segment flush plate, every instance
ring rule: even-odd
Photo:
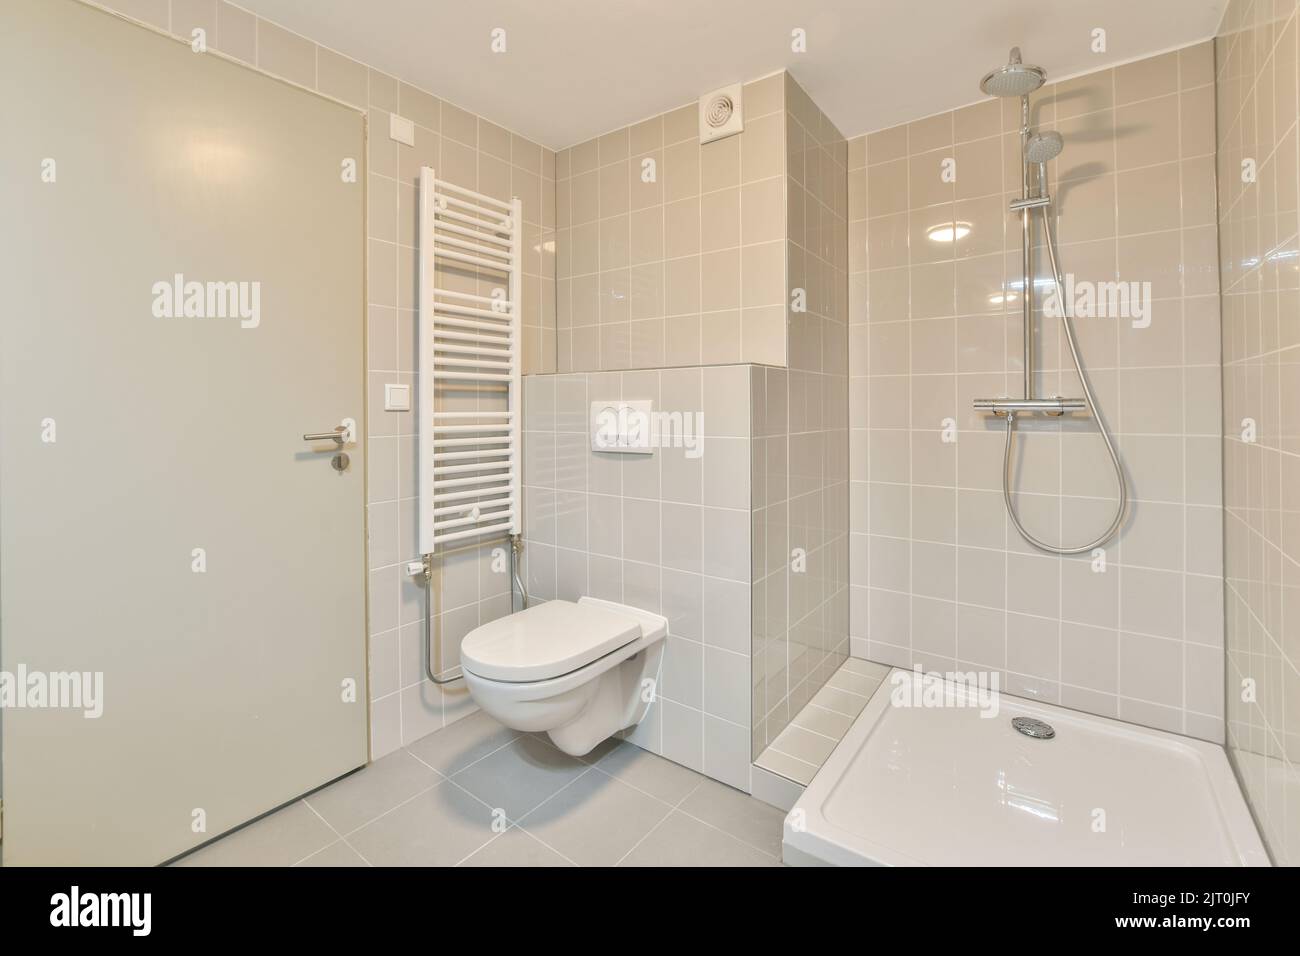
[[[621,454],[653,454],[652,435],[652,402],[648,400],[631,400],[592,401],[590,411],[591,451]]]

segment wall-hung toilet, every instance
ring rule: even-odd
[[[460,665],[471,696],[482,709],[508,727],[523,731],[545,731],[560,750],[578,757],[608,737],[641,721],[653,699],[662,657],[668,622],[662,616],[616,603],[583,596],[577,603],[555,599],[478,627],[463,638]]]

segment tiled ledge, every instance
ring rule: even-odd
[[[760,755],[755,762],[756,766],[804,786],[809,783],[854,722],[889,671],[888,666],[850,656],[827,683],[793,719],[790,724]]]

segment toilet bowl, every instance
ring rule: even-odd
[[[582,596],[577,603],[555,599],[480,626],[467,635],[461,645],[461,670],[473,700],[486,712],[506,726],[521,731],[546,732],[558,748],[576,757],[587,753],[601,741],[643,719],[654,697],[667,627],[665,617],[609,601]]]

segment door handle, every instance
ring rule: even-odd
[[[313,433],[307,433],[302,436],[304,441],[310,442],[327,441],[334,441],[340,449],[346,444],[355,443],[357,433],[357,423],[355,419],[346,416],[332,431]]]
[[[332,432],[311,433],[307,433],[302,436],[304,441],[313,442],[330,440],[336,442],[340,449],[347,440],[347,427],[343,425],[338,425]]]

